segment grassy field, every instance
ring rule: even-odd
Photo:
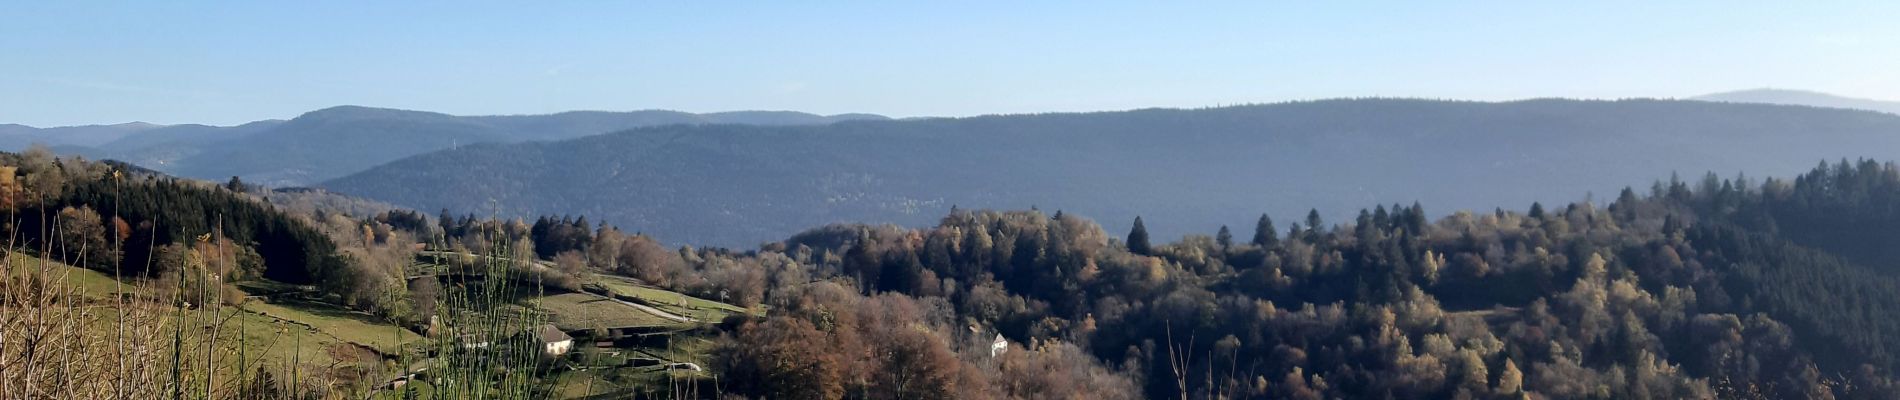
[[[93,299],[107,299],[121,287],[128,293],[143,293],[132,285],[119,285],[117,280],[108,274],[88,269],[76,267],[54,261],[47,260],[16,252],[8,252],[6,261],[12,274],[24,274],[44,268],[53,275],[63,275],[66,284],[76,286],[80,289],[82,298]]]
[[[258,313],[226,308],[221,314],[230,318],[222,322],[220,343],[233,346],[242,345],[250,364],[261,360],[267,364],[275,364],[294,360],[300,363],[312,365],[371,364],[378,362],[379,357],[349,342],[312,328]]]
[[[266,303],[261,301],[251,301],[241,306],[246,311],[308,326],[317,331],[347,342],[366,346],[386,354],[393,354],[403,345],[421,341],[423,337],[416,333],[403,328],[376,321],[365,315],[324,305],[308,304],[301,303],[290,306]]]
[[[246,371],[261,365],[276,371],[290,362],[326,368],[347,368],[367,374],[365,385],[381,381],[392,363],[384,360],[386,354],[401,354],[406,347],[427,341],[417,333],[338,306],[290,300],[285,296],[271,296],[277,303],[253,296],[236,306],[183,309],[164,307],[156,311],[168,316],[167,323],[183,323],[188,332],[216,333],[216,342],[215,347],[218,364],[235,369],[242,358]],[[628,356],[652,357],[675,362],[705,363],[706,337],[681,337],[669,348],[618,349],[618,357],[603,357],[580,370],[562,371],[551,376],[555,398],[578,398],[603,395],[619,395],[652,389],[648,385],[667,385],[682,377],[700,377],[702,373],[668,370],[660,366],[619,368]],[[521,292],[531,298],[516,304],[546,312],[550,322],[565,330],[631,326],[686,327],[695,324],[671,320],[621,302],[586,293],[569,293],[543,297]],[[82,303],[102,309],[88,325],[101,329],[115,329],[113,293],[119,291],[146,296],[153,292],[127,281],[122,284],[108,274],[14,253],[7,255],[8,273],[19,274],[45,269],[63,285],[75,288]],[[597,282],[618,296],[636,298],[654,308],[704,322],[716,322],[730,315],[751,312],[744,308],[643,285],[631,279],[599,275]],[[286,293],[310,289],[271,282],[247,282],[234,285],[247,294]],[[416,382],[414,389],[428,393],[427,383]]]
[[[645,286],[630,278],[607,275],[596,275],[595,282],[600,284],[616,295],[639,298],[659,309],[705,322],[717,322],[730,315],[750,313],[747,309],[733,305],[685,295],[676,292]],[[684,298],[685,304],[680,303]]]
[[[551,322],[562,330],[575,330],[608,327],[653,326],[672,326],[678,323],[612,300],[589,294],[575,293],[563,294],[538,298],[530,301],[532,305],[550,314]]]
[[[591,280],[615,295],[640,299],[646,304],[667,312],[704,322],[718,322],[731,314],[763,313],[716,301],[686,295],[645,285],[631,278],[602,274],[594,274]],[[425,251],[418,256],[417,264],[410,267],[409,274],[420,275],[448,273],[445,258],[464,258],[468,263],[488,256],[434,251]],[[618,318],[616,309],[608,308],[600,311],[608,313],[597,317],[566,316],[566,322],[577,323],[576,319],[601,318],[612,320]],[[558,314],[563,314],[563,308],[569,304],[556,304],[542,309]],[[493,259],[512,262],[506,258],[493,256]],[[536,261],[545,266],[545,262]]]
[[[669,369],[663,365],[622,367],[629,358],[648,358],[674,362],[688,362],[706,365],[711,340],[684,332],[676,333],[672,345],[662,348],[580,349],[570,358],[581,370],[564,370],[551,375],[555,398],[570,399],[594,396],[626,396],[652,392],[698,379],[708,379],[705,372]],[[548,313],[558,328],[574,330],[603,326],[662,326],[685,327],[692,325],[663,318],[631,306],[590,294],[570,293],[534,299],[531,303]],[[654,308],[706,322],[718,321],[728,315],[747,312],[743,308],[640,285],[632,280],[602,275],[597,281],[618,296],[635,297],[648,302]],[[685,306],[679,303],[682,297],[686,300]]]
[[[626,367],[623,363],[632,358],[658,359],[667,362],[704,362],[688,359],[677,359],[664,355],[673,353],[668,349],[583,349],[569,359],[581,368],[574,370],[560,370],[549,376],[555,399],[575,399],[596,396],[644,398],[668,387],[683,387],[692,380],[710,378],[705,372],[670,368],[664,364],[635,367]]]
[[[612,371],[590,370],[582,371],[569,371],[554,376],[555,398],[564,399],[575,399],[612,394],[619,390],[623,389],[621,385],[610,381],[605,375]]]
[[[235,366],[240,346],[247,365],[253,365],[261,360],[270,365],[294,361],[314,365],[359,365],[379,363],[381,356],[364,348],[387,353],[395,351],[402,344],[422,340],[416,333],[340,309],[315,305],[286,306],[266,303],[260,300],[250,300],[238,307],[223,307],[215,310],[189,309],[182,313],[182,323],[199,332],[217,331],[217,347],[222,349],[220,358]],[[119,290],[134,294],[144,294],[148,291],[130,282],[122,284],[108,274],[51,261],[15,252],[7,256],[11,274],[21,274],[44,268],[66,285],[77,288],[78,297],[106,310],[93,313],[97,320],[86,324],[102,330],[116,329],[111,295]],[[176,307],[159,310],[167,316],[167,323],[180,323]]]
[[[261,365],[278,368],[292,361],[307,365],[327,366],[376,364],[380,362],[380,356],[353,343],[304,325],[232,307],[213,310],[165,308],[152,310],[161,314],[165,331],[160,340],[169,339],[173,328],[183,323],[185,333],[192,336],[193,350],[204,349],[203,343],[209,342],[209,333],[216,331],[214,348],[219,365],[230,368],[239,366],[240,354],[247,371]],[[96,306],[85,326],[108,337],[119,327],[115,307]]]

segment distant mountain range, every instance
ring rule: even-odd
[[[1192,110],[1173,109],[895,120],[876,115],[749,111],[701,114],[670,111],[574,112],[544,115],[470,116],[350,106],[313,111],[289,120],[264,120],[237,126],[126,124],[44,128],[0,124],[0,149],[14,150],[45,142],[61,153],[120,160],[180,176],[217,180],[235,176],[271,186],[316,185],[429,211],[584,214],[675,242],[745,247],[818,224],[851,221],[923,225],[952,206],[1067,209],[1104,219],[1104,225],[1119,230],[1140,210],[1158,236],[1209,232],[1221,225],[1248,226],[1257,212],[1271,212],[1285,223],[1314,206],[1329,218],[1349,217],[1362,207],[1419,200],[1432,210],[1473,209],[1572,200],[1589,192],[1601,197],[1674,171],[1784,175],[1803,171],[1820,160],[1859,157],[1900,158],[1896,103],[1786,90],[1752,90],[1695,97],[1696,101],[1645,100],[1609,101],[1537,100],[1499,103],[1381,99],[1318,101]]]
[[[123,138],[133,133],[154,129],[163,126],[140,122],[107,125],[94,125],[40,128],[15,124],[0,124],[0,145],[10,149],[23,147],[36,142],[52,145],[97,146]]]
[[[952,207],[1064,210],[1098,218],[1111,231],[1122,232],[1139,212],[1157,238],[1213,233],[1222,224],[1247,233],[1260,213],[1269,211],[1284,228],[1316,207],[1331,224],[1374,205],[1421,201],[1428,211],[1520,209],[1535,201],[1558,205],[1594,194],[1601,204],[1627,185],[1646,191],[1649,182],[1678,171],[1697,181],[1705,171],[1788,177],[1826,160],[1900,157],[1900,116],[1857,110],[1677,100],[1468,102],[1362,98],[1187,110],[1169,109],[854,122],[797,126],[660,126],[559,141],[468,146],[410,157],[324,183],[323,187],[428,211],[442,209],[488,215],[580,214],[676,243],[748,247],[833,221],[928,225]]]
[[[161,125],[138,122],[117,124],[42,128],[0,123],[0,150],[20,150],[34,143],[45,143],[61,153],[119,160],[186,177],[219,180],[238,175],[251,182],[276,186],[310,185],[368,169],[401,158],[464,145],[569,139],[640,127],[682,124],[820,125],[843,121],[890,120],[874,114],[843,114],[827,116],[787,111],[744,111],[698,114],[663,110],[620,112],[579,111],[545,115],[457,116],[428,112],[349,106],[341,106],[309,112],[290,120],[263,120],[236,126]],[[1756,89],[1697,96],[1693,100],[1794,105],[1900,113],[1900,102],[1850,98],[1817,92],[1775,89]]]
[[[1819,92],[1781,89],[1754,89],[1705,95],[1692,98],[1696,100],[1725,102],[1794,105],[1816,107],[1855,109],[1900,114],[1900,102],[1846,97]]]
[[[349,174],[400,158],[462,145],[565,139],[638,127],[677,124],[741,124],[786,125],[821,124],[850,120],[882,120],[886,117],[868,114],[817,115],[797,112],[747,111],[700,114],[659,110],[620,112],[579,111],[545,115],[457,116],[437,113],[349,106],[339,106],[310,112],[287,121],[269,120],[234,126],[127,124],[45,128],[0,124],[0,149],[19,150],[33,143],[45,143],[61,153],[120,160],[185,177],[221,180],[237,175],[250,182],[279,186],[305,185]]]

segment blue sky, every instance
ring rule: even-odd
[[[1538,97],[1677,97],[1757,87],[1810,89],[1860,97],[1900,100],[1900,2],[1594,2],[1576,6],[1548,2],[1306,2],[1324,4],[1179,2],[879,2],[654,2],[498,2],[490,3],[325,1],[294,4],[175,2],[0,2],[0,122],[41,126],[127,122],[234,124],[345,104],[476,114],[521,114],[577,110],[674,109],[697,112],[748,109],[925,116],[1199,106],[1335,97],[1386,96],[1499,100]]]

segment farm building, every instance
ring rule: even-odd
[[[553,325],[551,324],[545,324],[540,327],[536,333],[543,347],[544,354],[551,356],[559,356],[564,354],[572,348],[573,338]]]

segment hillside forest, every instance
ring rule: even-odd
[[[263,191],[237,179],[216,183],[180,179],[36,150],[0,157],[0,188],[13,238],[8,254],[54,259],[152,290],[86,304],[148,312],[156,321],[211,308],[206,299],[248,308],[261,287],[306,287],[299,304],[319,304],[444,343],[455,341],[453,321],[562,320],[563,314],[473,318],[516,308],[464,299],[476,282],[416,273],[418,261],[442,253],[495,266],[484,284],[515,282],[489,298],[523,304],[571,293],[593,293],[617,279],[743,309],[690,329],[705,340],[696,357],[705,369],[653,384],[605,371],[599,379],[641,387],[625,396],[832,399],[939,398],[1287,398],[1607,399],[1770,398],[1888,399],[1900,397],[1894,371],[1900,360],[1900,299],[1900,254],[1886,245],[1900,238],[1900,167],[1873,160],[1825,162],[1793,178],[1677,177],[1623,190],[1612,200],[1432,214],[1421,204],[1373,205],[1346,221],[1329,220],[1316,210],[1300,215],[1259,215],[1257,223],[1168,241],[1147,231],[1170,221],[1136,218],[1128,231],[1107,232],[1091,219],[1061,210],[966,210],[954,207],[932,227],[834,223],[749,249],[666,247],[660,239],[577,215],[514,219],[413,211],[356,200]],[[406,370],[405,349],[343,373],[296,365],[232,377],[208,360],[199,379],[177,366],[150,371],[151,395],[202,384],[204,398],[428,397],[416,387],[385,385],[381,376]],[[50,339],[82,337],[32,329],[36,307],[61,296],[0,296],[0,385],[28,396],[93,385],[81,375],[17,366],[81,347]],[[523,363],[504,354],[459,358],[496,364],[446,362],[466,391],[438,397],[546,398],[592,351]],[[158,366],[189,364],[184,330],[155,332]],[[49,283],[9,261],[5,293],[47,290]],[[148,398],[130,389],[99,389],[100,398]],[[321,386],[289,377],[326,376]]]
[[[1560,204],[1589,197],[1607,201],[1626,186],[1638,186],[1677,171],[1690,174],[1712,171],[1786,177],[1805,172],[1818,160],[1846,157],[1890,160],[1900,156],[1900,116],[1858,110],[1695,101],[1636,99],[1611,101],[1550,99],[1498,102],[1363,98],[1212,107],[840,122],[820,125],[678,125],[652,126],[555,141],[472,145],[393,160],[315,186],[432,213],[442,209],[507,218],[570,214],[650,233],[667,243],[751,249],[825,224],[856,222],[914,227],[935,225],[952,207],[1061,210],[1091,217],[1110,232],[1125,233],[1136,215],[1148,219],[1156,236],[1171,239],[1251,224],[1262,213],[1298,219],[1311,209],[1329,220],[1350,222],[1362,207],[1419,202],[1435,211],[1522,209],[1533,202]]]

